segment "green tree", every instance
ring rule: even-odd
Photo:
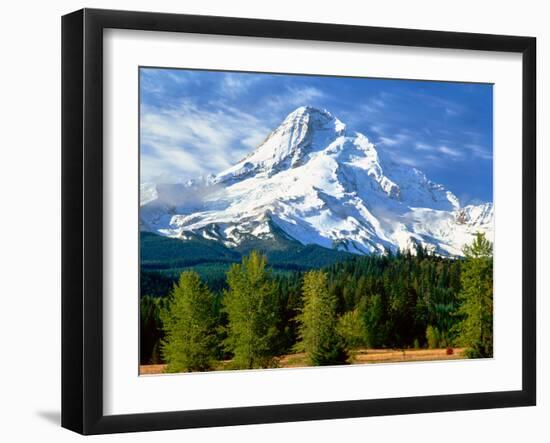
[[[428,325],[426,329],[426,339],[428,347],[428,348],[433,349],[439,348],[441,346],[442,340],[440,332],[438,328],[431,325]]]
[[[345,347],[348,351],[359,348],[365,345],[365,339],[364,312],[364,302],[352,311],[345,312],[338,320],[337,329],[338,333],[343,340]]]
[[[254,250],[248,257],[244,257],[241,264],[233,264],[227,274],[227,279],[229,288],[224,294],[224,309],[228,317],[226,345],[228,351],[234,355],[232,368],[251,368],[268,367],[273,365],[273,347],[277,332],[276,326],[277,322],[276,285],[270,273],[266,268],[266,257]]]
[[[345,363],[348,357],[345,351],[343,342],[337,331],[336,308],[337,299],[328,289],[326,273],[321,271],[311,271],[305,274],[302,290],[304,301],[304,305],[297,318],[300,340],[296,346],[296,351],[305,351],[311,364],[317,366],[339,364]]]
[[[167,364],[167,372],[202,371],[210,369],[213,363],[216,349],[215,336],[215,318],[213,308],[214,299],[206,285],[202,283],[197,273],[193,272],[183,272],[180,276],[178,284],[174,287],[166,308],[161,311],[161,317],[165,334],[165,338],[162,343],[162,354]]]
[[[463,317],[458,326],[458,343],[467,348],[466,355],[471,358],[492,357],[493,353],[493,251],[492,244],[485,238],[484,234],[478,233],[472,244],[463,248],[465,259],[462,266],[461,281],[461,290],[458,298],[462,302],[457,313]]]
[[[365,340],[368,347],[375,348],[385,345],[385,326],[383,322],[384,314],[384,306],[381,295],[376,294],[366,298],[366,305],[363,314]]]

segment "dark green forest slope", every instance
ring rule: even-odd
[[[221,290],[225,285],[225,275],[232,263],[237,263],[253,250],[261,252],[267,257],[270,267],[277,273],[284,273],[324,267],[354,257],[350,253],[329,249],[316,245],[304,245],[286,237],[279,229],[274,229],[275,236],[271,239],[262,241],[253,237],[241,243],[238,248],[231,249],[218,242],[194,236],[185,241],[161,236],[147,232],[140,232],[141,296],[163,296],[169,292],[183,270],[195,270],[212,290]]]

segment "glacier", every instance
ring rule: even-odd
[[[273,238],[275,229],[304,245],[314,244],[327,248],[362,254],[381,254],[399,250],[415,252],[417,245],[442,256],[461,256],[463,246],[471,242],[475,233],[482,232],[493,241],[493,204],[489,202],[478,205],[461,206],[457,197],[443,186],[433,182],[419,169],[395,162],[382,152],[364,134],[349,131],[345,124],[326,110],[303,106],[290,113],[284,120],[254,151],[225,171],[176,184],[142,184],[140,188],[140,229],[184,241],[197,235],[232,248],[251,238],[259,240]]]

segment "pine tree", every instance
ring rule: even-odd
[[[368,347],[373,348],[379,347],[386,344],[386,339],[385,328],[383,323],[384,311],[384,307],[381,295],[375,294],[367,297],[366,304],[363,315],[365,338],[366,343]]]
[[[336,329],[337,324],[336,317],[336,298],[328,289],[326,273],[321,271],[311,271],[305,274],[302,290],[304,301],[304,305],[297,319],[299,327],[299,336],[300,340],[296,347],[296,351],[303,351],[307,353],[310,364],[315,366],[341,364],[346,362],[348,357],[344,349],[344,345]]]
[[[266,257],[254,250],[249,256],[242,259],[242,263],[232,265],[227,274],[227,279],[229,288],[224,294],[224,309],[228,317],[226,345],[228,351],[234,355],[231,367],[236,368],[249,368],[270,367],[273,363],[273,350],[274,342],[277,332],[276,326],[277,322],[276,285],[270,273],[266,268]]]
[[[466,355],[471,358],[477,358],[492,357],[493,353],[493,253],[492,244],[485,238],[484,234],[478,233],[472,245],[464,247],[465,260],[462,266],[461,283],[462,287],[458,297],[462,303],[458,311],[462,318],[458,326],[459,335],[458,343],[467,348]]]
[[[167,372],[198,371],[209,370],[212,366],[215,354],[215,319],[213,309],[213,297],[206,285],[202,283],[197,273],[193,272],[183,272],[180,276],[178,284],[174,286],[168,305],[161,313],[161,317],[166,336],[162,343],[162,354],[167,364]]]

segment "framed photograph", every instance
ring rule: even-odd
[[[536,289],[535,38],[233,18],[84,9],[62,17],[62,198],[62,426],[83,434],[93,434],[523,406],[536,404]]]

